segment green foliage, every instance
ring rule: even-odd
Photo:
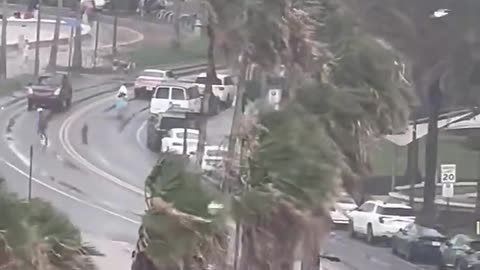
[[[200,174],[195,171],[189,163],[189,159],[179,155],[165,154],[159,161],[152,171],[145,184],[150,195],[151,204],[143,219],[143,224],[147,230],[150,238],[147,254],[157,266],[174,264],[186,256],[191,256],[199,254],[205,257],[211,255],[209,250],[216,248],[216,252],[221,252],[222,248],[221,240],[224,233],[224,220],[223,209],[215,213],[208,209],[212,202],[221,202],[222,198],[218,193],[205,187]]]
[[[9,257],[8,261],[1,262],[23,269],[38,269],[42,265],[48,265],[54,269],[93,269],[94,267],[90,260],[85,257],[86,251],[83,247],[79,231],[68,219],[65,215],[55,210],[51,204],[40,199],[33,199],[29,202],[21,200],[14,194],[10,193],[0,183],[0,214],[2,217],[0,220],[0,253],[1,258]],[[39,254],[45,254],[45,258],[39,257]]]

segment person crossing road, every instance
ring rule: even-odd
[[[38,113],[38,119],[37,132],[40,137],[41,143],[45,146],[49,145],[48,144],[48,138],[46,133],[47,127],[48,122],[46,114],[43,108],[41,108],[41,107],[37,109]]]

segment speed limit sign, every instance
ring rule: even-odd
[[[441,164],[441,183],[455,183],[456,181],[456,164]]]

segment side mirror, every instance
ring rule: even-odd
[[[445,243],[447,247],[452,247],[453,246],[452,242],[448,241],[445,242]]]

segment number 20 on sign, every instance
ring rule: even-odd
[[[441,164],[441,183],[455,183],[456,181],[456,164]]]

